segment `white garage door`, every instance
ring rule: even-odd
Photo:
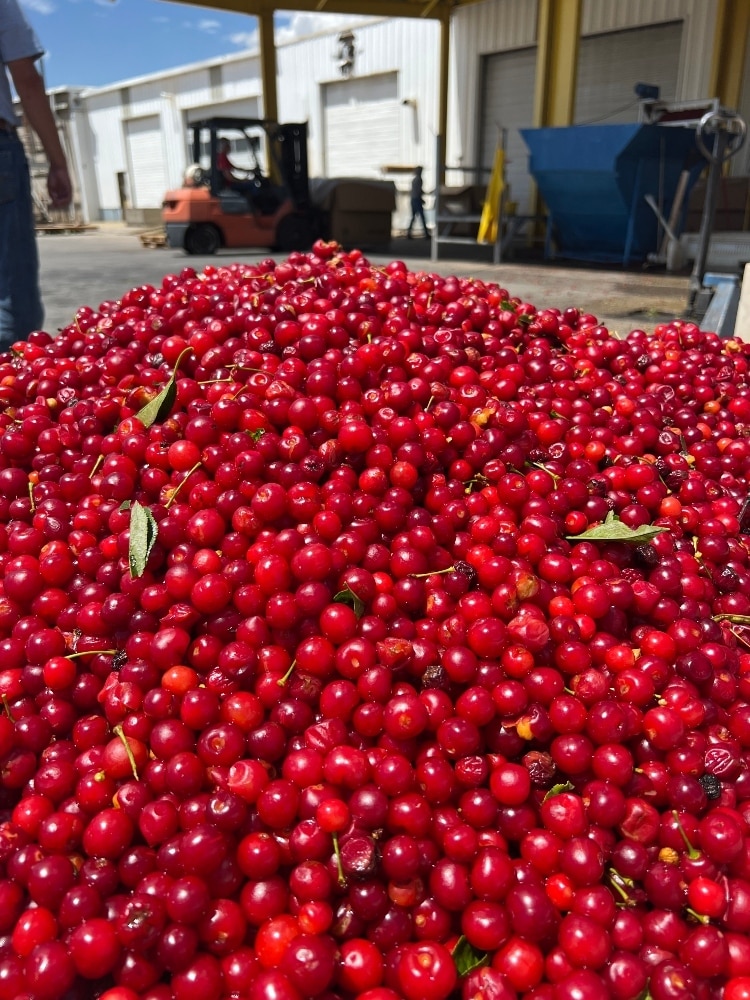
[[[325,132],[325,174],[329,177],[357,176],[362,177],[381,177],[381,167],[401,163],[401,125],[402,111],[398,93],[398,77],[395,72],[358,79],[345,80],[324,84]]]
[[[483,60],[482,127],[480,142],[480,166],[491,168],[501,128],[506,130],[506,181],[510,188],[510,199],[518,204],[517,211],[522,214],[530,212],[530,177],[528,171],[528,151],[519,133],[519,128],[531,127],[533,120],[533,100],[535,81],[536,47],[486,55]],[[490,176],[486,173],[480,182],[486,183]]]
[[[580,41],[574,122],[578,123],[599,122],[603,124],[634,122],[638,120],[638,107],[633,87],[638,83],[659,85],[661,99],[674,99],[676,93],[682,34],[682,20],[658,25],[585,37]]]
[[[126,139],[130,176],[130,187],[134,208],[144,209],[161,207],[164,194],[168,187],[166,174],[165,153],[159,115],[130,120],[126,122]]]

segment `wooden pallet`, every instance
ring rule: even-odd
[[[163,228],[157,228],[144,231],[138,234],[143,247],[148,248],[158,248],[167,246],[166,235]]]
[[[99,227],[95,225],[78,222],[38,222],[34,224],[36,232],[48,234],[59,233],[76,233],[95,230]]]

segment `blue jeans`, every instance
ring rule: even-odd
[[[39,267],[32,205],[29,170],[22,144],[17,137],[0,133],[0,351],[7,351],[13,342],[24,339],[34,330],[41,329],[44,315],[39,286]]]

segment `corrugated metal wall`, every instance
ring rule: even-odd
[[[127,167],[122,125],[122,115],[119,105],[119,93],[111,90],[108,94],[85,98],[85,105],[92,141],[93,159],[97,185],[99,215],[94,217],[106,218],[115,216],[102,214],[106,212],[118,212],[120,208],[120,200],[117,182],[117,173],[126,171]]]
[[[424,165],[424,188],[429,191],[434,187],[435,138],[438,122],[439,27],[435,22],[410,19],[388,19],[357,26],[356,20],[352,22],[355,50],[354,75],[358,78],[395,72],[398,77],[398,95],[400,100],[414,103],[402,104],[394,117],[393,128],[398,131],[402,167],[407,168],[420,164]],[[325,171],[324,140],[324,90],[326,85],[342,79],[337,57],[336,34],[327,34],[294,42],[280,47],[277,52],[279,117],[282,121],[307,120],[309,127],[310,176],[323,176]],[[399,221],[407,210],[411,175],[405,171],[382,176],[395,182],[399,195]]]
[[[226,58],[83,93],[83,111],[88,116],[96,171],[99,209],[115,213],[120,207],[116,173],[127,170],[123,125],[128,118],[158,113],[165,135],[167,170],[171,183],[178,183],[186,165],[184,124],[191,109],[207,109],[229,101],[248,101],[249,114],[261,92],[258,54],[237,54]],[[411,19],[361,21],[352,16],[350,24],[355,36],[355,77],[396,72],[400,101],[407,101],[394,116],[404,173],[391,175],[403,191],[407,191],[410,179],[406,169],[419,163],[425,167],[425,190],[433,189],[438,107],[439,26],[435,22]],[[537,0],[488,0],[460,9],[453,18],[449,91],[448,164],[472,166],[477,157],[481,120],[481,57],[536,45]],[[717,0],[583,0],[582,34],[589,35],[680,19],[683,25],[676,99],[689,100],[708,96]],[[283,44],[277,51],[279,119],[308,121],[311,175],[322,174],[324,130],[323,93],[326,84],[342,79],[338,63],[336,31]]]
[[[582,35],[682,19],[684,23],[677,100],[701,99],[712,96],[708,93],[714,32],[717,8],[716,0],[601,0],[584,0],[582,14]]]
[[[472,164],[476,156],[480,118],[480,65],[482,55],[535,45],[537,38],[537,0],[487,0],[487,2],[461,8],[454,16],[451,67],[451,109],[447,159],[451,165]],[[583,0],[581,32],[583,36],[658,23],[679,20],[684,22],[676,99],[690,100],[713,96],[708,94],[717,0]]]
[[[221,113],[223,103],[232,102],[231,113],[256,114],[261,91],[259,55],[245,54],[152,77],[126,81],[120,85],[87,91],[83,95],[95,147],[99,212],[115,218],[120,205],[116,173],[128,170],[123,131],[127,120],[151,114],[161,115],[170,184],[178,184],[187,165],[184,125],[193,111]],[[355,36],[355,73],[357,77],[393,72],[397,74],[399,99],[411,103],[400,105],[392,124],[399,137],[401,165],[406,169],[420,163],[425,166],[425,189],[434,186],[433,164],[438,111],[439,26],[433,21],[382,19],[365,23],[352,17],[351,25]],[[322,175],[324,168],[323,90],[326,84],[342,79],[337,57],[337,31],[282,44],[277,51],[279,120],[309,122],[309,152],[311,176]],[[408,193],[410,174],[390,174],[397,186]]]

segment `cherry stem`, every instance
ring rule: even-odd
[[[681,823],[677,810],[672,810],[672,814],[674,818],[678,831],[686,847],[688,857],[693,860],[700,858],[701,856],[700,852],[692,845]]]
[[[173,378],[177,372],[184,356],[189,353],[193,353],[193,347],[188,346],[179,354],[175,362],[173,370]]]
[[[3,708],[8,717],[11,722],[16,722],[11,711],[7,696],[4,692],[2,695],[2,702]]]
[[[179,484],[174,489],[165,504],[165,509],[169,509],[171,505],[184,485],[193,473],[201,466],[202,462],[199,460],[192,468],[188,470],[186,474]]]
[[[121,725],[114,725],[114,731],[123,744],[133,775],[137,782],[139,779],[135,758],[126,735],[124,733]]]
[[[100,454],[97,459],[89,475],[89,479],[92,479],[102,464],[104,460],[104,455]]]
[[[283,687],[287,684],[296,666],[296,659],[292,661],[292,662],[286,673],[277,681],[278,685]]]
[[[712,616],[712,620],[719,622],[727,622],[733,624],[750,626],[750,615],[735,614],[727,613],[722,613]]]
[[[690,907],[686,907],[686,913],[703,924],[706,925],[710,923],[710,918],[706,915],[700,914]]]
[[[738,632],[735,628],[729,627],[728,631],[734,636],[736,640],[746,648],[750,649],[750,641],[744,636]]]
[[[455,571],[455,566],[450,566],[443,569],[420,573],[409,574],[410,578],[417,579],[427,578],[436,575],[442,575]]]
[[[28,491],[30,502],[30,508],[32,513],[35,512],[36,508],[34,497],[34,484],[29,479],[28,486]]]
[[[610,868],[609,873],[611,885],[620,896],[624,903],[629,906],[633,905],[633,901],[625,887],[630,880],[624,879],[615,869]]]
[[[78,658],[89,655],[95,655],[99,654],[106,655],[116,655],[118,651],[117,649],[91,649],[89,650],[84,650],[68,654],[65,658],[72,660]]]
[[[560,481],[560,476],[557,474],[550,471],[543,463],[533,462],[527,463],[532,467],[546,472],[552,478],[555,485]]]
[[[347,888],[347,882],[343,867],[339,845],[338,834],[334,832],[332,836],[338,874],[338,881],[341,888]]]

